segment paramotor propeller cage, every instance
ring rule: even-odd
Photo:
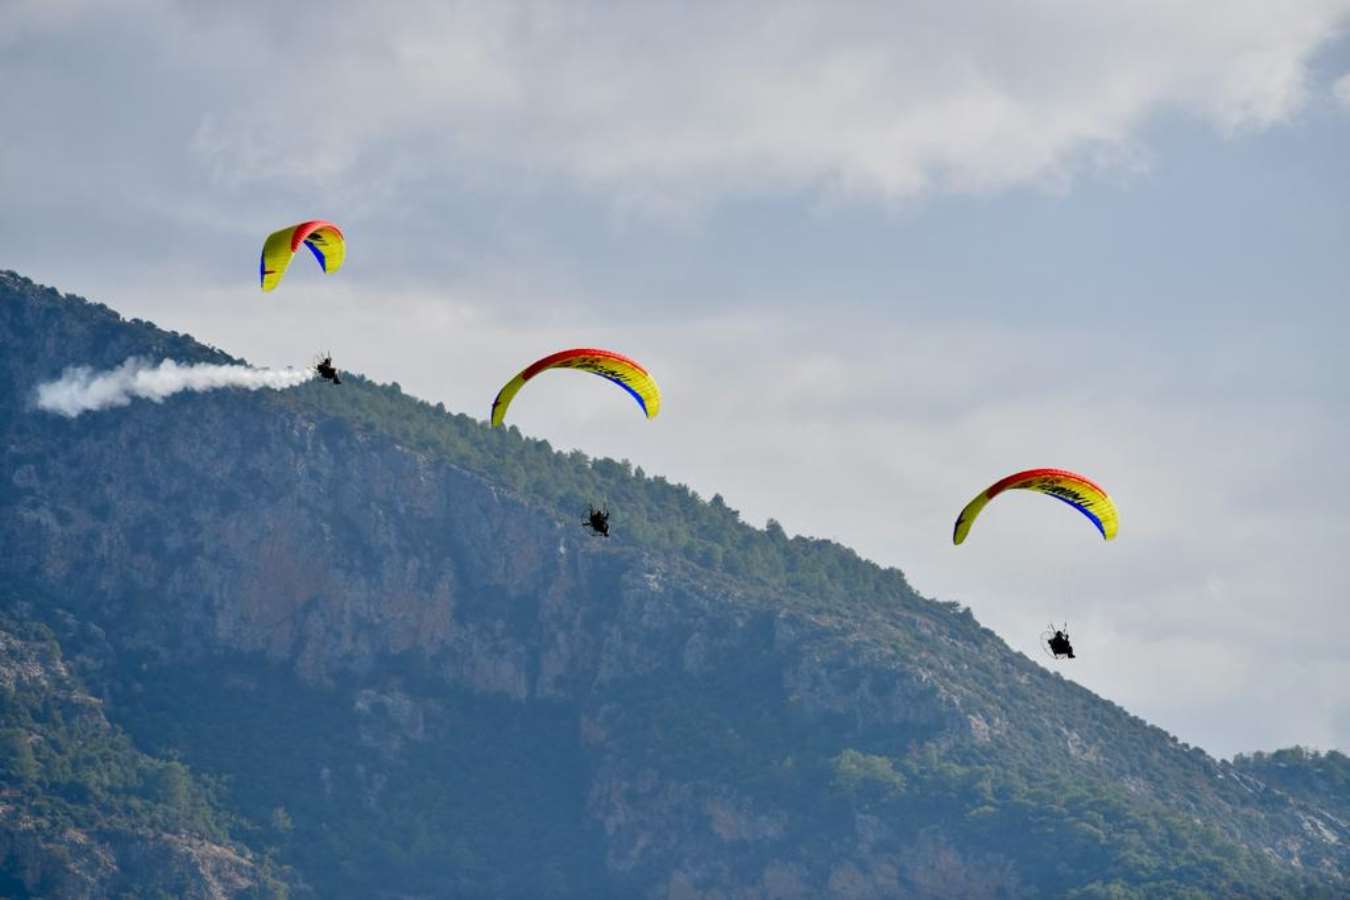
[[[1072,658],[1072,651],[1056,653],[1053,647],[1053,640],[1061,634],[1067,645],[1068,637],[1067,621],[1063,626],[1055,627],[1052,622],[1040,635],[1040,645],[1046,656],[1052,659]]]
[[[315,356],[311,367],[319,376],[335,385],[341,385],[339,373],[333,364],[331,351],[325,351]]]
[[[588,518],[582,522],[583,527],[589,527],[594,533],[605,537],[609,537],[609,512],[607,508],[599,509],[592,506],[589,507]]]

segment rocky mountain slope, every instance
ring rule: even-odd
[[[259,866],[251,853],[225,835],[232,816],[220,809],[209,787],[192,778],[180,762],[150,758],[134,749],[123,733],[107,721],[100,700],[88,693],[66,664],[52,630],[31,621],[0,619],[0,768],[0,891],[5,896],[97,897],[113,892],[200,898],[273,895],[284,886],[270,877],[270,860]],[[91,627],[86,641],[101,641],[97,629]],[[14,612],[33,614],[21,603]]]
[[[748,527],[717,497],[710,502],[624,463],[565,454],[356,377],[281,393],[218,391],[65,419],[32,408],[33,387],[73,364],[112,367],[130,356],[228,362],[226,354],[0,272],[0,579],[12,618],[73,625],[52,630],[109,719],[145,753],[220,785],[240,866],[217,886],[226,895],[249,892],[248,859],[273,861],[294,895],[330,897],[632,897],[671,898],[1141,896],[1338,896],[1350,891],[1350,826],[1335,809],[1203,754],[1015,653],[958,607],[919,597],[896,570],[880,570],[838,545]],[[574,521],[593,499],[622,511],[613,540],[592,539]],[[0,861],[0,878],[37,890],[23,869]]]

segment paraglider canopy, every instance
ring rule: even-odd
[[[503,424],[506,411],[514,397],[527,382],[541,373],[553,369],[571,369],[589,372],[602,377],[623,388],[637,403],[647,418],[653,418],[659,413],[661,402],[660,391],[651,375],[635,360],[612,351],[596,348],[575,348],[555,353],[538,360],[523,370],[502,388],[493,401],[490,420],[493,428]]]
[[[294,255],[302,244],[308,247],[325,273],[331,274],[341,267],[345,259],[345,240],[341,231],[335,224],[321,220],[311,220],[273,232],[265,241],[260,260],[260,285],[264,292],[271,291],[278,285],[289,266]]]
[[[1106,540],[1114,539],[1118,525],[1118,515],[1114,503],[1104,489],[1084,476],[1066,470],[1043,468],[1023,471],[999,480],[982,492],[963,508],[956,521],[953,532],[953,542],[958,545],[964,541],[975,519],[990,500],[1007,490],[1016,489],[1031,490],[1051,496],[1073,507],[1090,520]]]

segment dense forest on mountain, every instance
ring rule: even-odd
[[[55,631],[38,621],[51,615],[5,592],[0,595],[0,675],[0,806],[6,822],[0,847],[0,896],[87,896],[103,886],[117,896],[181,896],[203,883],[245,896],[278,897],[287,895],[285,876],[265,854],[250,860],[244,843],[258,838],[259,829],[229,809],[222,780],[193,773],[176,757],[157,758],[138,751],[123,730],[107,722],[102,703],[71,671]],[[81,626],[68,617],[56,617],[62,627],[86,632],[72,642],[87,647],[104,646],[97,626]]]
[[[918,596],[899,571],[878,567],[838,544],[748,525],[719,495],[707,500],[628,461],[592,459],[424,402],[355,374],[282,392],[217,391],[63,419],[32,408],[34,386],[74,365],[111,368],[129,357],[238,363],[229,354],[0,272],[0,805],[0,890],[57,896],[115,896],[130,884],[171,896],[448,897],[1072,897],[1341,896],[1350,888],[1350,793],[1345,756],[1296,750],[1218,761],[1014,652],[958,605]],[[614,539],[590,539],[575,522],[589,502],[616,510]]]
[[[1267,753],[1240,754],[1232,761],[1237,770],[1289,795],[1300,800],[1317,804],[1343,821],[1350,821],[1350,757],[1334,750],[1325,753],[1302,747],[1294,747]]]

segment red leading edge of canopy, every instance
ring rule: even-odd
[[[1109,496],[1105,490],[1094,482],[1083,476],[1067,470],[1051,468],[1038,468],[1024,471],[1005,477],[986,490],[986,497],[990,499],[1019,482],[1038,477],[1064,477],[1088,486],[1104,496]]]
[[[322,228],[328,228],[333,230],[339,238],[343,238],[341,229],[333,223],[323,220],[311,220],[295,225],[291,240],[291,252],[296,252],[305,239],[316,231]]]
[[[621,354],[600,348],[575,348],[557,352],[535,362],[525,369],[520,376],[523,381],[527,381],[543,371],[564,360],[580,356],[597,356],[614,360],[629,365],[644,375],[648,374],[642,366],[634,360]]]

